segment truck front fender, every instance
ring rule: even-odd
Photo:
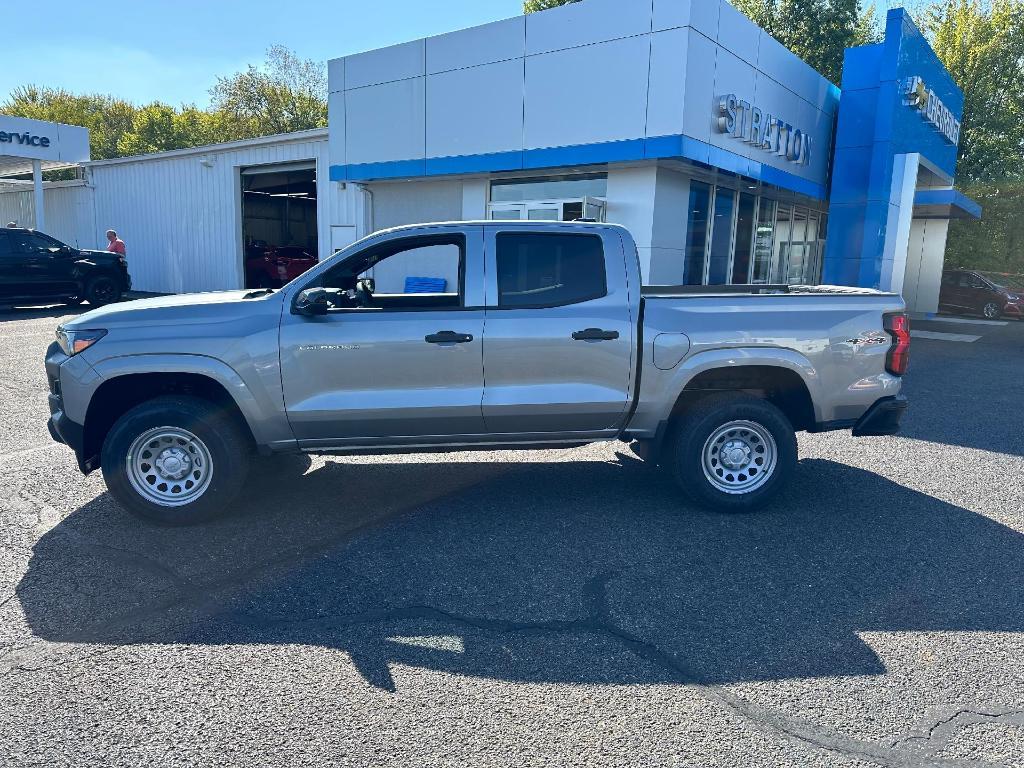
[[[261,446],[278,445],[295,441],[280,399],[280,381],[271,382],[272,386],[256,389],[248,384],[237,371],[223,361],[208,356],[192,354],[141,354],[107,358],[92,364],[99,378],[97,389],[105,383],[123,377],[144,374],[150,375],[157,374],[187,374],[205,377],[220,385],[232,399],[247,423],[257,444]],[[85,423],[84,412],[80,422]]]

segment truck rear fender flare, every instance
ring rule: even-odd
[[[664,407],[660,421],[667,422],[671,417],[676,405],[700,376],[711,371],[733,369],[739,371],[745,368],[759,367],[776,368],[792,372],[802,381],[810,398],[815,421],[821,421],[821,388],[820,375],[810,360],[798,352],[781,348],[744,347],[701,351],[689,357],[673,371],[671,380],[666,382],[664,390]]]

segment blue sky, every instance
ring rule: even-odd
[[[5,101],[12,88],[29,83],[64,88],[77,92],[103,92],[138,102],[158,100],[176,105],[187,101],[207,105],[208,90],[217,75],[231,74],[250,63],[260,64],[269,45],[284,44],[305,58],[322,60],[521,14],[521,0],[312,0],[92,0],[52,0],[24,14],[15,13],[14,26],[5,30],[0,81],[0,101]],[[22,29],[17,31],[17,16],[21,15]]]

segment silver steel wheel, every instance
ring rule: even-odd
[[[774,438],[766,428],[752,421],[738,420],[723,425],[713,432],[706,442],[702,451],[702,462],[704,474],[713,487],[725,493],[737,495],[749,493],[763,486],[771,477],[776,469],[778,452]]]
[[[148,501],[164,507],[178,507],[194,502],[206,492],[213,477],[213,463],[209,449],[197,436],[187,430],[176,427],[165,426],[149,429],[134,440],[129,449],[126,459],[126,467],[129,480],[136,492]]]

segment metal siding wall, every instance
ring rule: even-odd
[[[33,210],[32,191],[8,190],[0,190],[0,226],[5,226],[9,222],[13,222],[21,226],[30,226],[33,219]]]
[[[239,169],[243,167],[306,160],[316,160],[318,180],[318,233],[321,259],[330,254],[330,224],[355,223],[358,212],[354,188],[344,190],[328,181],[327,138],[292,141],[201,154],[94,165],[91,170],[96,202],[95,234],[101,241],[107,228],[116,229],[126,242],[133,285],[137,290],[159,292],[191,292],[235,289],[243,286],[239,199]],[[212,161],[212,167],[203,166],[202,160]]]
[[[93,203],[92,190],[81,182],[58,186],[44,185],[46,233],[62,241],[79,248],[90,248],[105,247],[105,241],[93,242]],[[34,219],[33,193],[31,189],[16,189],[0,185],[0,227],[13,220],[21,226],[32,226]]]

